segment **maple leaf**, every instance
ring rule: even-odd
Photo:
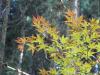
[[[20,52],[23,52],[24,50],[24,45],[23,44],[19,44],[17,48],[18,48]]]
[[[32,25],[36,27],[38,32],[42,33],[43,32],[48,31],[48,30],[50,27],[50,25],[48,21],[42,16],[36,16],[38,17],[33,17],[33,24],[35,25]]]
[[[39,70],[40,72],[39,71],[40,75],[49,75],[49,72],[47,71],[43,68]]]
[[[38,25],[40,25],[41,19],[40,21],[41,17],[39,16],[37,17],[33,17],[33,24]]]
[[[28,37],[26,37],[26,42],[32,42],[32,38]]]
[[[74,17],[75,15],[74,11],[68,9],[68,12],[67,10],[66,15],[70,17]]]
[[[47,32],[52,35],[54,32],[55,35],[59,33],[60,32],[56,29],[58,28],[49,27],[48,31]]]
[[[34,40],[36,40],[36,36],[32,35],[31,38]]]
[[[34,36],[30,36],[32,37],[26,37],[25,40],[26,38],[26,42],[32,43],[35,39],[36,41],[36,37]]]
[[[17,40],[15,40],[16,42],[20,44],[24,44],[26,41],[26,39],[24,38],[17,38]]]
[[[30,43],[26,45],[30,46],[28,48],[28,50],[32,52],[33,55],[34,53],[36,49],[37,48],[33,45],[35,44],[30,44]]]
[[[49,26],[47,25],[50,25],[48,21],[42,16],[36,16],[38,17],[33,17],[33,23],[36,27],[36,25],[42,27],[42,26],[47,27]]]
[[[81,16],[77,18],[77,24],[79,25],[83,23],[81,22],[84,22],[83,16]]]

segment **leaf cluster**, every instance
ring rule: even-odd
[[[50,59],[52,59],[55,63],[59,65],[60,66],[55,67],[57,68],[50,69],[49,73],[44,69],[40,69],[40,71],[41,75],[55,75],[59,74],[64,75],[83,75],[90,74],[90,71],[93,65],[99,62],[96,61],[100,58],[99,57],[100,47],[99,48],[100,42],[100,35],[98,30],[100,29],[100,24],[99,20],[92,18],[94,19],[88,20],[90,21],[85,20],[83,16],[75,17],[75,13],[69,9],[65,16],[66,18],[66,22],[69,28],[69,30],[66,30],[69,32],[69,36],[59,35],[59,31],[47,21],[44,17],[40,16],[36,17],[33,17],[33,27],[34,25],[37,29],[37,30],[39,33],[35,36],[26,37],[18,39],[17,42],[23,44],[21,43],[26,43],[28,47],[28,50],[31,50],[34,55],[34,53],[35,51],[44,50],[45,53],[50,55]],[[92,58],[95,57],[96,59]],[[58,68],[59,67],[59,70]]]

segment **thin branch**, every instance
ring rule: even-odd
[[[22,71],[19,69],[14,68],[10,66],[8,66],[6,67],[14,71],[17,71],[25,75],[31,75],[27,73],[23,71]]]

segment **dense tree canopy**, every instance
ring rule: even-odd
[[[87,20],[89,20],[93,18],[100,19],[100,0],[0,0],[0,75],[14,75],[18,74],[18,72],[16,71],[10,70],[9,68],[3,67],[1,65],[6,63],[11,66],[15,68],[21,68],[21,70],[26,72],[32,75],[38,75],[39,69],[44,67],[47,71],[48,70],[53,67],[59,67],[59,65],[50,59],[50,57],[48,53],[46,56],[45,51],[35,51],[33,55],[32,52],[28,51],[28,47],[26,44],[22,44],[26,47],[24,47],[24,51],[22,53],[24,54],[23,57],[21,64],[19,60],[20,59],[21,51],[19,51],[18,46],[18,42],[17,44],[16,39],[18,39],[18,37],[26,37],[37,36],[38,33],[39,35],[39,31],[38,31],[36,26],[33,26],[33,15],[35,19],[38,16],[43,16],[47,21],[48,19],[49,23],[59,31],[59,36],[67,36],[70,34],[68,31],[70,29],[67,24],[66,26],[65,20],[66,21],[65,13],[70,9],[74,10],[75,8],[78,13],[78,16],[82,15]],[[44,39],[48,42],[46,43],[52,43],[51,41],[52,37],[48,36],[50,35],[44,35],[49,37]],[[54,34],[52,33],[56,34],[55,31],[51,33]],[[40,19],[39,17],[38,21]],[[75,5],[76,3],[76,7]],[[63,38],[65,37],[61,37]],[[1,73],[2,70],[2,74]],[[67,30],[67,33],[66,31]],[[37,43],[36,44],[37,46]]]

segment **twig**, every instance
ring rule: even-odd
[[[8,66],[6,67],[14,71],[17,71],[25,75],[31,75],[27,73],[23,71],[22,71],[19,69],[14,68],[10,66]]]

